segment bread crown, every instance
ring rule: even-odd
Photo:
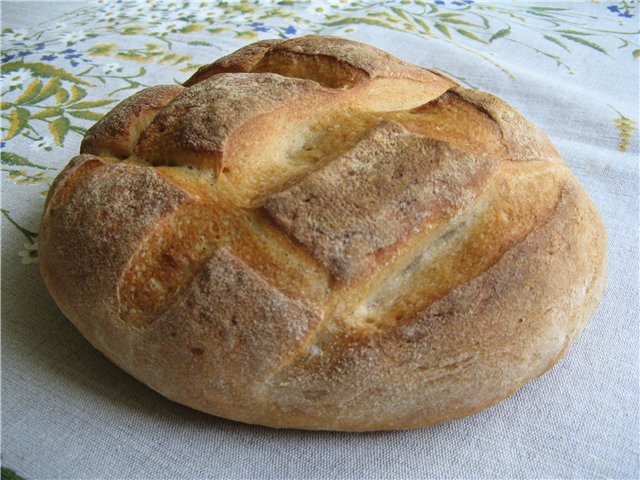
[[[123,368],[168,397],[211,413],[249,422],[285,427],[361,430],[423,426],[471,413],[494,403],[552,365],[580,331],[596,305],[604,282],[604,233],[596,211],[545,135],[507,104],[489,94],[468,90],[435,72],[408,64],[370,46],[332,37],[310,36],[286,41],[268,40],[253,44],[198,70],[183,86],[153,86],[126,99],[89,130],[76,157],[52,186],[43,223],[41,252],[43,274],[58,304],[90,341]]]

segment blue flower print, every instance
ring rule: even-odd
[[[40,57],[40,60],[45,61],[51,62],[57,59],[61,56],[64,56],[64,59],[69,60],[69,63],[74,67],[80,65],[80,62],[76,59],[80,59],[84,62],[88,62],[89,60],[82,58],[84,54],[80,53],[76,53],[77,51],[73,49],[68,48],[56,53],[49,53]]]
[[[252,22],[250,25],[254,31],[262,32],[266,32],[270,29],[268,27],[264,27],[264,23],[262,22]]]
[[[286,30],[285,29],[284,34],[289,35],[293,35],[297,33],[297,32],[296,28],[292,26],[288,26]]]
[[[611,5],[606,8],[613,13],[617,13],[619,17],[628,18],[633,18],[634,15],[631,13],[631,9],[630,5],[634,3],[632,2],[621,1],[623,2],[619,2],[619,5]]]

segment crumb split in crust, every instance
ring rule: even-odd
[[[87,133],[80,152],[57,178],[48,197],[41,233],[40,251],[42,275],[60,308],[96,347],[128,372],[169,398],[222,417],[277,427],[358,431],[421,427],[472,414],[499,401],[552,366],[575,339],[594,311],[604,289],[606,246],[603,224],[586,194],[545,135],[504,102],[488,94],[465,89],[436,72],[407,64],[371,46],[332,37],[312,36],[284,41],[271,40],[255,43],[200,69],[185,85],[146,88],[118,105]]]

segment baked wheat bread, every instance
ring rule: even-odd
[[[40,237],[41,275],[60,308],[95,347],[126,371],[170,399],[222,417],[276,427],[357,431],[422,427],[475,413],[501,400],[554,365],[576,339],[598,305],[605,283],[606,240],[603,224],[589,199],[545,135],[506,103],[490,94],[468,90],[434,71],[411,65],[368,45],[333,37],[311,36],[288,40],[268,40],[253,44],[202,68],[182,85],[150,87],[123,101],[87,132],[80,152],[56,179],[47,199]]]

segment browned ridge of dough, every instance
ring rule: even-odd
[[[575,339],[597,305],[604,283],[605,244],[603,227],[595,209],[546,136],[505,102],[488,94],[465,89],[436,72],[408,64],[373,47],[335,37],[309,36],[290,40],[265,40],[248,46],[199,70],[182,85],[150,87],[123,101],[87,132],[80,151],[55,181],[48,198],[41,233],[41,267],[45,281],[61,309],[96,347],[127,371],[171,399],[217,415],[263,425],[316,429],[367,430],[420,427],[474,413],[508,396],[522,384],[549,369]]]

